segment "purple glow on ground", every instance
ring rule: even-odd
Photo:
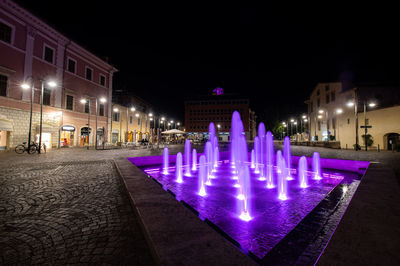
[[[199,166],[197,171],[193,171],[191,177],[183,176],[183,183],[176,183],[175,165],[171,163],[167,175],[162,174],[160,165],[150,165],[151,160],[147,161],[149,165],[142,165],[141,169],[162,184],[165,190],[169,189],[175,194],[177,199],[183,200],[199,212],[199,216],[204,220],[206,218],[215,224],[240,244],[243,249],[249,250],[261,259],[310,212],[334,188],[344,179],[351,180],[357,177],[357,173],[323,169],[322,174],[322,180],[313,179],[315,172],[304,170],[308,177],[308,188],[301,188],[299,184],[297,166],[297,158],[293,158],[291,172],[295,180],[291,181],[287,180],[287,198],[283,200],[278,199],[278,187],[276,187],[278,178],[276,166],[272,167],[275,188],[267,189],[267,181],[260,181],[258,176],[250,166],[249,162],[251,190],[249,194],[249,212],[238,216],[238,192],[241,188],[237,186],[238,180],[233,180],[232,167],[230,160],[220,160],[218,164],[218,171],[213,173],[214,177],[210,185],[204,187],[204,192],[199,190]],[[139,158],[132,158],[132,162],[142,160]],[[307,158],[310,164],[312,158]],[[207,173],[207,169],[202,170]]]

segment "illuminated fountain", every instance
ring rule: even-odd
[[[313,155],[313,165],[312,163],[313,168],[314,176],[313,178],[317,180],[323,179],[322,178],[320,162],[320,156],[318,152],[314,152]]]
[[[186,139],[185,144],[185,148],[184,153],[185,157],[185,176],[191,176],[190,166],[191,154],[191,144],[189,139]]]
[[[167,175],[168,174],[169,162],[169,150],[166,146],[163,151],[163,174]]]
[[[183,179],[182,178],[183,174],[182,167],[182,153],[179,152],[177,155],[176,160],[175,174],[176,178],[176,182],[181,183],[183,183]]]
[[[206,157],[203,155],[200,156],[199,172],[199,176],[198,180],[199,186],[199,193],[197,193],[201,196],[205,196],[206,195],[205,184],[207,180],[207,174]]]
[[[196,149],[193,149],[192,154],[192,171],[197,171],[197,153]]]
[[[287,173],[287,178],[288,180],[292,180],[294,179],[291,174],[291,150],[290,141],[289,137],[285,137],[284,140],[284,146],[283,148],[284,156],[288,170]]]
[[[282,150],[274,151],[273,135],[270,131],[266,132],[264,124],[258,125],[258,133],[254,140],[254,148],[249,152],[243,125],[239,113],[235,111],[232,115],[230,151],[224,151],[219,147],[214,124],[209,125],[209,138],[205,145],[203,154],[198,154],[196,149],[192,149],[189,140],[185,142],[184,154],[178,153],[174,164],[174,155],[169,155],[169,148],[164,148],[162,157],[157,156],[152,163],[150,158],[142,159],[148,164],[142,164],[143,171],[161,183],[163,188],[171,192],[176,198],[197,211],[202,220],[206,219],[222,230],[239,243],[244,250],[248,250],[260,258],[264,256],[280,241],[296,227],[337,185],[341,183],[344,177],[348,172],[344,173],[339,170],[325,169],[321,173],[321,163],[325,164],[325,159],[320,160],[318,152],[313,154],[312,163],[313,172],[309,171],[311,167],[307,165],[307,157],[296,158],[290,154],[290,140],[286,136]],[[354,187],[346,186],[347,192],[355,191]],[[290,182],[288,178],[298,178],[298,182]],[[354,173],[355,178],[359,178],[358,173]],[[131,159],[140,161],[140,157]],[[325,180],[319,181],[323,176]]]
[[[269,130],[266,135],[266,168],[267,184],[267,188],[272,188],[274,187],[273,176],[273,168],[274,154],[273,137],[271,132]]]
[[[299,184],[301,188],[305,188],[308,187],[308,178],[307,173],[308,171],[307,160],[305,156],[302,156],[299,161],[298,166],[298,174]]]

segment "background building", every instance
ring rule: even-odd
[[[356,142],[356,122],[355,103],[357,103],[358,129],[358,140],[360,146],[365,146],[364,141],[365,129],[360,127],[365,125],[369,126],[367,134],[371,135],[373,141],[372,148],[378,148],[378,144],[381,149],[392,149],[392,145],[400,144],[399,138],[400,130],[400,92],[399,88],[382,86],[360,85],[346,89],[345,90],[340,82],[333,83],[319,83],[313,91],[308,102],[309,130],[312,140],[336,140],[340,142],[341,148],[346,148],[353,149]],[[364,118],[364,104],[366,117]]]
[[[145,109],[138,106],[134,107],[126,107],[122,105],[117,104],[113,104],[113,109],[112,114],[113,118],[112,127],[112,143],[121,142],[135,142],[143,140],[149,140],[151,136],[151,131],[150,126],[153,125],[152,117],[147,113],[146,114]]]
[[[29,127],[31,89],[22,89],[21,85],[25,83],[33,87],[32,139],[37,140],[39,132],[39,120],[41,89],[44,84],[43,103],[43,114],[42,141],[49,147],[72,146],[83,146],[89,141],[90,145],[94,145],[94,128],[96,117],[96,100],[97,102],[98,127],[104,134],[100,141],[104,141],[111,125],[111,102],[113,73],[117,71],[114,67],[97,57],[44,22],[17,4],[9,0],[0,0],[0,137],[0,145],[2,149],[11,148],[27,140]],[[47,85],[50,80],[58,84],[53,88]],[[91,122],[88,130],[88,114]],[[81,103],[82,98],[86,100],[86,104]]]
[[[235,95],[228,95],[220,94],[222,95],[200,96],[192,100],[185,101],[185,128],[187,132],[197,138],[208,137],[208,127],[210,122],[214,122],[216,129],[219,133],[219,137],[221,141],[229,141],[230,137],[231,121],[233,112],[237,111],[240,113],[243,123],[246,136],[247,139],[253,139],[256,133],[256,117],[254,111],[250,110],[249,100]]]

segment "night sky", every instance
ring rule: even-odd
[[[368,7],[351,7],[343,5],[321,6],[288,5],[279,8],[268,5],[248,7],[229,5],[222,6],[208,5],[201,2],[190,6],[152,3],[146,6],[135,4],[128,6],[126,1],[92,1],[65,1],[63,7],[60,1],[16,1],[23,6],[98,56],[108,56],[110,63],[120,70],[114,77],[114,90],[128,90],[153,104],[155,112],[161,112],[174,119],[183,121],[184,101],[194,95],[210,94],[213,88],[222,87],[226,93],[238,93],[248,98],[260,121],[278,119],[306,111],[305,101],[318,82],[329,82],[344,79],[355,82],[370,83],[399,84],[400,78],[400,49],[397,8],[387,6],[381,9],[375,5]]]

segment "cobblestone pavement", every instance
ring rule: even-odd
[[[15,159],[11,153],[8,157],[4,153],[0,157],[0,164],[2,168],[0,175],[0,265],[67,264],[82,263],[86,264],[117,265],[152,265],[153,261],[150,252],[122,184],[117,174],[113,164],[110,160],[85,161],[79,160],[79,156],[72,157],[65,156],[74,162],[58,162],[28,163],[23,160],[32,161],[28,155]],[[47,161],[54,161],[67,158],[60,156],[56,159],[56,152],[44,155],[40,160]],[[5,160],[9,157],[14,158]]]

